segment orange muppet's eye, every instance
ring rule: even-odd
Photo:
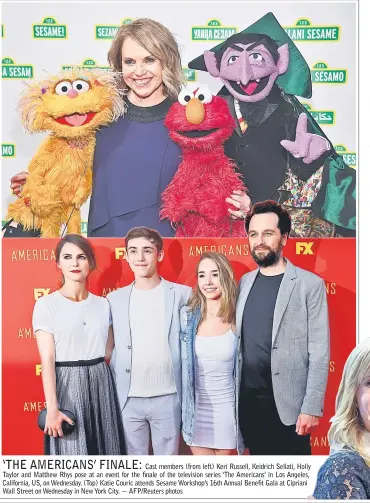
[[[67,81],[62,81],[57,84],[55,88],[55,93],[58,95],[67,95],[68,91],[72,89],[72,85],[71,82]]]
[[[73,89],[79,93],[87,92],[90,88],[90,87],[89,83],[83,80],[77,80],[72,83],[72,85]]]

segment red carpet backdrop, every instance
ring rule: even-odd
[[[40,361],[34,336],[31,327],[33,307],[36,299],[58,289],[60,274],[55,264],[54,249],[58,240],[44,239],[6,239],[2,241],[3,257],[3,317],[2,346],[3,356],[2,423],[3,455],[34,455],[43,453],[43,435],[37,426],[37,414],[44,406]],[[331,349],[329,380],[325,403],[325,414],[312,438],[313,454],[328,454],[327,432],[330,418],[334,412],[334,403],[345,360],[356,343],[356,239],[313,239],[308,242],[290,238],[284,254],[296,265],[318,274],[325,280],[330,313]],[[256,267],[250,255],[247,241],[239,239],[165,239],[165,258],[160,267],[161,275],[168,280],[193,286],[195,282],[195,266],[202,252],[214,250],[225,254],[231,261],[237,280],[245,273]],[[89,287],[94,294],[105,296],[111,291],[128,284],[133,280],[133,276],[124,258],[125,253],[123,239],[94,239],[93,243],[96,251],[99,269],[91,275]]]

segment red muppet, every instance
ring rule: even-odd
[[[243,220],[237,217],[245,216],[249,210],[250,200],[245,193],[245,188],[240,175],[235,171],[233,162],[224,155],[223,143],[232,135],[235,125],[225,100],[218,96],[213,96],[206,86],[192,86],[185,88],[179,95],[178,102],[172,105],[166,117],[165,124],[173,141],[179,144],[182,150],[183,159],[172,181],[162,194],[163,204],[160,215],[162,219],[168,218],[176,229],[176,237],[242,237],[246,235]],[[235,202],[238,201],[239,212],[235,212]]]

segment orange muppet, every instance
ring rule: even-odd
[[[81,233],[81,221],[80,208],[91,194],[93,157],[95,146],[95,135],[98,128],[114,121],[124,113],[124,104],[114,74],[110,72],[97,69],[85,69],[76,67],[48,79],[31,85],[25,90],[19,104],[24,128],[30,133],[50,131],[28,166],[29,175],[19,198],[8,206],[7,219],[11,219],[23,225],[25,230],[40,229],[42,237],[59,237],[63,224],[69,233]]]

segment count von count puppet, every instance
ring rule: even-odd
[[[219,78],[224,86],[219,93],[227,100],[230,112],[238,122],[231,137],[225,143],[225,154],[235,162],[243,177],[253,203],[272,199],[284,205],[291,215],[293,236],[350,236],[355,234],[356,222],[356,210],[355,197],[356,187],[355,170],[347,166],[318,125],[294,95],[310,98],[312,94],[310,70],[305,60],[272,13],[268,13],[248,28],[228,39],[189,63],[189,68],[207,71],[213,76]]]
[[[66,226],[68,233],[80,233],[81,222],[80,208],[91,194],[93,157],[95,146],[95,135],[99,126],[106,125],[117,119],[124,111],[124,104],[113,73],[96,69],[77,68],[67,70],[46,80],[27,86],[24,92],[19,105],[22,116],[22,123],[26,130],[31,133],[48,131],[49,135],[45,138],[38,151],[32,159],[28,168],[29,175],[19,198],[8,206],[7,220],[14,220],[27,231],[40,229],[42,237],[60,237],[61,225]]]

